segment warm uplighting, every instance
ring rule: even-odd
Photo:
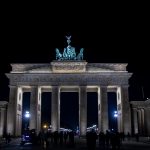
[[[43,128],[46,129],[48,127],[45,123],[45,125],[43,125]]]

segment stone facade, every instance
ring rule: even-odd
[[[150,116],[149,118],[150,112],[150,99],[149,99],[145,101],[132,101],[130,102],[132,110],[132,130],[133,134],[136,134],[137,133],[141,135],[150,136]]]
[[[0,137],[3,136],[6,132],[6,125],[7,111],[7,106],[8,102],[4,101],[0,101]]]
[[[14,135],[18,136],[21,134],[22,106],[22,98],[23,92],[27,91],[31,91],[30,111],[32,118],[30,118],[30,129],[33,128],[39,132],[41,128],[41,108],[41,93],[44,91],[52,91],[52,96],[51,121],[52,131],[59,130],[60,126],[60,92],[65,91],[74,91],[79,92],[79,127],[81,135],[85,135],[87,126],[87,97],[86,92],[93,91],[98,93],[98,129],[105,132],[108,128],[108,116],[107,93],[109,91],[113,91],[117,93],[117,102],[119,115],[118,124],[118,130],[121,132],[131,132],[131,121],[130,108],[128,96],[128,81],[132,74],[127,72],[126,69],[127,64],[89,63],[85,61],[54,61],[49,64],[12,64],[12,71],[6,74],[9,79],[10,83],[10,95],[7,116],[7,131]]]

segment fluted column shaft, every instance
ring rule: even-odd
[[[134,134],[138,133],[138,124],[137,113],[137,109],[135,108],[133,108],[133,117],[134,121],[133,119],[134,123],[133,121],[134,127]]]
[[[15,86],[10,86],[9,99],[7,114],[7,133],[10,133],[11,135],[15,135],[15,131],[16,119],[16,114],[17,108],[16,104],[17,100],[17,87]]]
[[[146,136],[149,136],[150,134],[150,116],[149,118],[150,112],[150,107],[146,107],[148,108],[145,108],[145,124],[146,132]]]
[[[106,132],[107,129],[108,131],[108,107],[107,92],[107,87],[105,86],[100,86],[100,117],[99,115],[100,119],[100,126],[99,124],[100,131]]]
[[[5,113],[5,108],[0,108],[0,136],[2,136],[4,132],[5,124],[5,116],[6,118]]]
[[[80,134],[81,136],[85,136],[86,135],[87,123],[87,99],[86,86],[80,86],[79,93],[79,122]]]
[[[38,94],[39,96],[39,92],[38,87],[34,86],[31,88],[30,106],[30,120],[29,125],[30,129],[36,129],[37,133],[39,132],[40,128],[40,116],[41,118],[40,110],[41,112],[40,107],[40,102]]]
[[[131,114],[129,101],[128,92],[128,86],[122,86],[121,89],[121,114],[122,120],[121,118],[122,123],[120,124],[122,124],[122,128],[124,133],[127,134],[128,132],[131,133]]]
[[[58,86],[53,86],[52,89],[52,99],[51,108],[52,106],[51,111],[51,119],[52,131],[54,132],[55,131],[59,131],[60,127],[60,91]]]

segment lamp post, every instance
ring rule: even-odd
[[[116,111],[114,111],[114,117],[117,118],[118,116],[118,112]]]
[[[116,111],[114,111],[113,117],[115,118],[114,127],[115,131],[117,131],[117,124],[118,112]]]
[[[29,125],[29,121],[30,115],[29,111],[25,111],[25,115],[24,115],[26,119],[25,122],[26,122],[25,125],[26,130],[27,129]]]

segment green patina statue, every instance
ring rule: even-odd
[[[75,49],[73,46],[72,48],[70,44],[71,40],[70,41],[71,37],[72,36],[66,36],[68,45],[65,49],[64,47],[64,52],[61,54],[58,48],[56,48],[56,60],[83,60],[83,50],[85,49],[81,48],[79,53],[77,56],[76,53]]]

